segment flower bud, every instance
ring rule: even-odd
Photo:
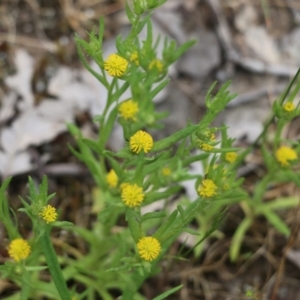
[[[148,1],[146,0],[133,0],[133,9],[135,14],[140,15],[147,11],[148,9]]]

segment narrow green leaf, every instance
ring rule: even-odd
[[[103,149],[100,147],[99,142],[89,139],[82,139],[82,142],[87,146],[98,154],[101,155],[103,154]]]
[[[99,33],[98,31],[99,40],[98,38],[99,43],[99,47],[101,50],[102,46],[103,39],[104,33],[104,26],[105,28],[104,18],[102,15],[99,20]]]
[[[155,96],[169,84],[170,80],[171,79],[167,79],[163,81],[158,85],[150,92],[149,97],[150,99],[154,99]]]
[[[131,209],[127,209],[126,214],[126,220],[128,223],[129,228],[132,236],[135,242],[137,243],[140,238],[141,238],[142,232],[140,232],[140,225],[141,223],[138,215]]]
[[[176,292],[182,288],[183,287],[183,283],[182,285],[180,285],[169,290],[158,296],[153,299],[154,300],[160,300],[167,299],[165,298],[172,294]]]
[[[166,216],[166,213],[162,211],[158,212],[153,212],[147,213],[144,215],[143,215],[141,219],[142,221],[143,222],[149,219],[151,219],[162,218]]]
[[[43,202],[44,205],[48,204],[47,203],[48,187],[48,183],[47,176],[43,176],[42,183],[40,186],[39,192],[40,196],[40,198]]]
[[[40,240],[50,273],[57,289],[61,297],[61,299],[67,300],[71,300],[71,297],[65,280],[62,273],[57,257],[50,239],[49,232],[45,232],[45,233],[41,235]]]
[[[263,213],[266,218],[270,223],[272,225],[281,233],[285,236],[288,237],[290,234],[290,230],[283,220],[274,212],[270,210],[265,210]]]
[[[0,188],[0,198],[3,194],[4,197],[4,194],[12,178],[13,177],[9,177],[5,179]]]
[[[173,195],[180,191],[183,188],[180,186],[175,186],[171,187],[163,192],[151,192],[147,194],[146,194],[144,202],[146,204],[148,204],[161,199],[166,199],[172,195]]]
[[[160,227],[155,233],[153,236],[159,240],[160,240],[161,236],[164,234],[167,229],[171,227],[171,225],[175,222],[178,212],[177,208],[176,210],[173,211],[171,215],[167,218],[166,222],[163,223]]]
[[[239,225],[235,232],[231,242],[230,251],[230,259],[233,263],[237,259],[239,254],[241,245],[245,234],[252,224],[253,220],[251,218],[247,217],[243,219],[243,220]]]
[[[152,152],[163,150],[173,145],[180,140],[188,136],[197,129],[198,125],[189,125],[189,126],[177,132],[166,138],[154,143],[154,145],[151,151]]]
[[[200,230],[194,229],[187,227],[188,228],[184,228],[183,231],[189,233],[189,234],[198,236],[202,234],[198,231]],[[206,235],[204,239],[200,241],[202,242],[205,238],[209,236],[209,235],[210,234]]]
[[[177,208],[181,216],[183,222],[185,215],[185,213],[183,207],[180,205],[178,205]]]
[[[64,228],[68,228],[73,226],[74,224],[72,222],[64,221],[57,221],[53,223],[51,223],[52,226]]]
[[[126,2],[125,9],[127,17],[131,24],[135,23],[136,20],[136,16],[135,15],[131,10],[127,2],[126,0]]]
[[[108,139],[111,134],[113,128],[118,114],[118,110],[116,106],[111,112],[105,125],[104,126],[105,130],[102,130],[102,128],[100,128],[100,136],[99,143],[100,147],[105,147],[105,143],[106,143]]]

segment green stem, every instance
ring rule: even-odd
[[[286,122],[285,120],[280,119],[278,122],[277,129],[275,134],[274,145],[274,149],[277,149],[280,143],[280,139],[282,131]]]
[[[82,50],[80,45],[77,45],[77,49],[79,57],[85,68],[100,82],[107,88],[108,88],[109,84],[104,76],[102,76],[92,69],[84,57]]]
[[[103,113],[101,117],[100,123],[99,134],[99,141],[100,147],[102,147],[104,146],[103,141],[104,129],[105,125],[104,127],[106,116],[106,115],[112,102],[111,97],[112,99],[112,95],[113,89],[117,81],[118,80],[114,77],[108,89],[108,93],[105,107]]]
[[[62,300],[71,300],[71,297],[60,267],[57,257],[50,239],[49,230],[46,230],[46,231],[40,238],[43,250],[49,269],[50,272],[55,285],[60,295]]]
[[[22,287],[21,291],[20,300],[25,300],[29,299],[29,295],[31,287],[28,281],[29,279],[29,272],[27,271],[26,270],[24,266],[24,270],[23,272],[21,281],[22,283]]]
[[[140,16],[137,16],[136,20],[135,20],[133,25],[132,26],[131,30],[127,38],[126,39],[125,43],[128,45],[129,45],[133,44],[135,39],[139,33],[139,26],[140,20]]]
[[[273,115],[265,125],[263,130],[261,133],[252,144],[252,145],[247,148],[244,152],[240,154],[238,160],[236,161],[236,165],[238,165],[243,162],[246,156],[256,147],[263,136],[265,136],[266,133],[270,125],[274,122],[275,118],[275,117],[274,113]],[[280,104],[283,104],[284,101],[287,97],[292,87],[296,81],[296,80],[300,74],[300,68],[299,68],[288,87],[285,91],[283,95],[280,100]]]
[[[252,224],[253,220],[253,219],[249,217],[245,217],[236,230],[232,239],[232,240],[229,253],[230,255],[230,260],[233,262],[237,259],[239,254],[241,245],[245,234]]]
[[[263,179],[257,184],[254,190],[253,199],[254,201],[258,202],[262,202],[262,199],[263,195],[267,189],[268,184],[273,180],[274,173],[270,173],[266,175],[265,175]]]

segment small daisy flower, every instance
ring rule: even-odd
[[[200,143],[200,145],[199,145],[202,150],[206,152],[211,152],[209,151],[213,150],[214,147],[211,145],[207,143]]]
[[[126,120],[131,120],[135,121],[136,119],[136,114],[137,114],[139,109],[138,104],[138,103],[132,100],[128,100],[121,103],[118,108],[119,113],[123,119],[124,118]]]
[[[53,223],[56,219],[58,215],[55,208],[52,206],[50,205],[46,205],[39,214],[42,218],[47,224],[49,223]]]
[[[169,176],[171,173],[171,169],[167,167],[164,167],[162,170],[162,174],[165,176]]]
[[[153,145],[153,139],[151,135],[144,131],[140,130],[134,134],[130,139],[129,145],[130,143],[130,149],[135,153],[139,153],[143,150],[146,154],[147,153],[152,149]]]
[[[117,54],[110,54],[104,63],[104,68],[108,73],[110,75],[114,77],[118,77],[122,76],[125,72],[127,68],[128,64],[128,61],[122,57]]]
[[[139,62],[138,53],[137,51],[133,51],[135,52],[131,53],[130,60],[132,62],[136,65],[139,66]]]
[[[121,196],[122,200],[125,204],[126,205],[130,207],[135,207],[140,205],[144,199],[145,195],[143,192],[143,189],[136,184],[131,184],[127,183],[121,190]]]
[[[152,237],[143,237],[138,241],[137,246],[140,257],[147,261],[151,261],[158,257],[160,253],[161,249],[161,247],[160,243],[156,238]]]
[[[295,106],[293,102],[285,102],[287,103],[283,104],[283,109],[287,112],[291,112],[295,110]]]
[[[208,136],[210,140],[210,141],[215,142],[216,140],[215,134],[211,132],[208,134]]]
[[[237,153],[235,152],[227,152],[225,155],[225,160],[230,163],[232,163],[236,160],[237,156]]]
[[[204,198],[210,198],[216,195],[217,193],[216,194],[217,187],[213,181],[209,179],[204,179],[198,189],[198,194]]]
[[[155,59],[151,61],[149,65],[149,68],[150,70],[155,69],[159,71],[160,72],[162,72],[164,67],[164,66],[162,61],[158,59]]]
[[[117,186],[118,182],[118,177],[117,175],[113,169],[111,169],[109,173],[106,176],[106,181],[108,184],[110,188],[115,188]]]
[[[296,151],[291,148],[287,146],[282,146],[275,152],[275,156],[277,160],[281,165],[282,166],[288,166],[290,162],[291,161],[296,160],[298,157]]]
[[[11,242],[8,247],[8,253],[11,258],[15,261],[18,262],[22,260],[25,260],[29,255],[31,251],[31,248],[28,242],[25,240],[21,238],[17,238],[12,241]]]

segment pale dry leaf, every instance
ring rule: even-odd
[[[46,118],[42,115],[35,109],[33,108],[28,110],[17,118],[15,122],[9,127],[4,129],[1,134],[0,141],[2,146],[6,151],[8,153],[16,153],[23,150],[27,149],[28,146],[35,145],[40,145],[43,143],[51,141],[54,138],[60,133],[66,130],[65,122],[57,122]]]
[[[250,143],[254,142],[259,135],[262,131],[264,127],[264,122],[268,117],[270,112],[270,108],[262,104],[255,102],[254,102],[236,107],[226,111],[225,119],[224,122],[228,128],[227,132],[229,137],[236,139],[240,139],[245,138]]]
[[[253,5],[249,4],[245,4],[247,5],[242,6],[241,10],[235,15],[234,23],[236,28],[241,32],[245,32],[248,28],[254,25],[258,22],[258,17],[259,19],[258,13],[255,9]]]
[[[288,63],[290,63],[294,64],[298,66],[300,65],[300,26],[299,26],[294,29],[288,34],[284,35],[283,39],[282,40],[282,50]]]
[[[278,47],[275,42],[273,38],[270,36],[265,28],[261,26],[253,26],[244,31],[244,35],[245,41],[248,47],[252,50],[256,57],[267,63],[275,64],[280,62],[280,55]]]
[[[18,108],[22,111],[33,106],[34,102],[34,96],[31,87],[31,81],[34,70],[34,59],[23,49],[16,50],[14,62],[16,67],[17,72],[13,75],[8,77],[4,80],[5,84],[13,90],[14,90],[22,97],[22,101],[20,101]]]
[[[18,96],[17,96],[16,92],[12,91],[11,91],[1,99],[0,116],[0,123],[4,123],[5,122],[13,116],[15,112],[15,104],[16,106]]]
[[[25,151],[23,152],[15,153],[11,154],[4,152],[0,151],[0,176],[1,174],[5,178],[12,175],[24,173],[29,171],[32,170],[33,166],[31,162],[31,158],[29,153]]]

